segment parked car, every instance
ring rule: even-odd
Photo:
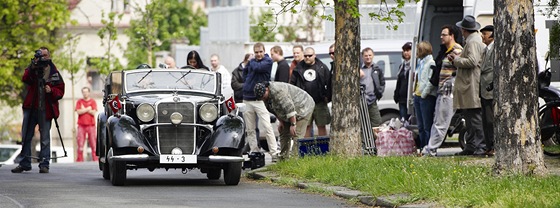
[[[208,179],[214,180],[219,179],[223,169],[225,185],[238,185],[240,178],[243,159],[241,150],[245,144],[245,126],[243,120],[237,114],[237,110],[229,111],[234,106],[221,95],[221,78],[219,74],[203,70],[193,69],[138,69],[111,73],[107,78],[103,97],[104,109],[98,116],[98,138],[97,153],[99,157],[99,167],[105,179],[109,179],[113,185],[124,185],[127,171],[145,168],[151,171],[157,168],[179,169],[184,172],[196,168],[207,174]],[[237,104],[237,109],[244,108],[244,104]]]
[[[15,160],[21,151],[21,145],[9,144],[0,144],[0,166],[5,165],[11,165],[15,164]]]

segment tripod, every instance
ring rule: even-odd
[[[37,119],[37,125],[39,125],[39,131],[42,137],[43,132],[46,130],[44,124],[46,124],[45,100],[51,105],[50,112],[53,116],[61,144],[64,152],[64,156],[56,157],[49,159],[54,159],[58,158],[67,157],[67,153],[65,149],[57,119],[54,115],[55,115],[53,103],[51,100],[51,96],[49,96],[49,99],[45,99],[45,84],[44,73],[43,68],[45,67],[40,67],[40,69],[34,69],[30,67],[30,68],[34,73],[36,80],[37,87],[36,89],[37,95],[33,97],[32,105],[32,109],[30,111],[30,115],[27,118],[26,125],[25,125],[28,129],[21,133],[25,133],[24,139],[23,143],[31,141],[27,139],[31,126],[30,124],[32,119],[34,119],[34,112],[37,111],[38,112]],[[41,163],[48,159],[44,157],[36,157],[29,155],[22,155],[23,157],[35,159]],[[35,101],[37,101],[37,110],[33,109],[35,105]],[[36,127],[33,125],[33,129]],[[50,156],[51,152],[48,153]],[[31,145],[30,143],[26,145]]]

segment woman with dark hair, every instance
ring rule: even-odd
[[[183,69],[189,68],[200,69],[204,69],[209,70],[209,68],[203,64],[203,63],[198,52],[194,50],[193,50],[189,52],[187,56],[187,66],[181,67]]]

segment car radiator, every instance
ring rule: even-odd
[[[178,125],[167,125],[165,126],[158,126],[157,131],[160,153],[161,154],[171,154],[171,152],[174,148],[178,147],[182,150],[183,154],[193,154],[195,149],[196,133],[194,126]],[[157,123],[171,123],[170,117],[172,113],[177,112],[183,114],[183,119],[182,123],[195,123],[196,116],[196,112],[194,103],[186,102],[178,103],[180,102],[174,102],[170,103],[160,103],[157,107]]]

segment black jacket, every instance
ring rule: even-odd
[[[290,78],[290,83],[308,92],[312,90],[319,90],[319,94],[323,99],[318,101],[323,103],[324,101],[329,102],[332,100],[332,90],[331,73],[326,65],[317,58],[315,60],[315,64],[311,66],[307,65],[304,61],[300,61],[297,65],[295,69],[293,70],[291,80]],[[304,74],[305,70],[311,68],[312,68],[317,72],[318,85],[316,89],[306,89],[305,84]],[[317,104],[319,102],[316,100],[315,101]]]
[[[290,77],[290,67],[286,60],[285,59],[278,62],[277,63],[277,68],[274,81],[289,83]]]
[[[394,98],[395,103],[405,103],[408,98],[407,94],[408,92],[408,82],[410,70],[410,60],[407,65],[405,61],[400,65],[398,74],[397,79],[396,87],[395,88],[394,95],[393,100]],[[405,70],[405,67],[408,67],[408,70]]]
[[[233,70],[232,75],[231,86],[234,91],[234,97],[235,103],[241,103],[243,100],[243,82],[244,84],[243,75],[243,67],[241,62],[238,67]]]
[[[446,53],[446,51],[449,49],[443,44],[440,45],[440,50],[437,56],[434,60],[436,64],[436,66],[433,70],[432,76],[430,78],[430,83],[436,88],[438,88],[439,83],[440,79],[440,74],[442,66],[443,59],[445,59],[446,58],[448,54],[449,54],[454,50],[450,50],[450,51]]]

